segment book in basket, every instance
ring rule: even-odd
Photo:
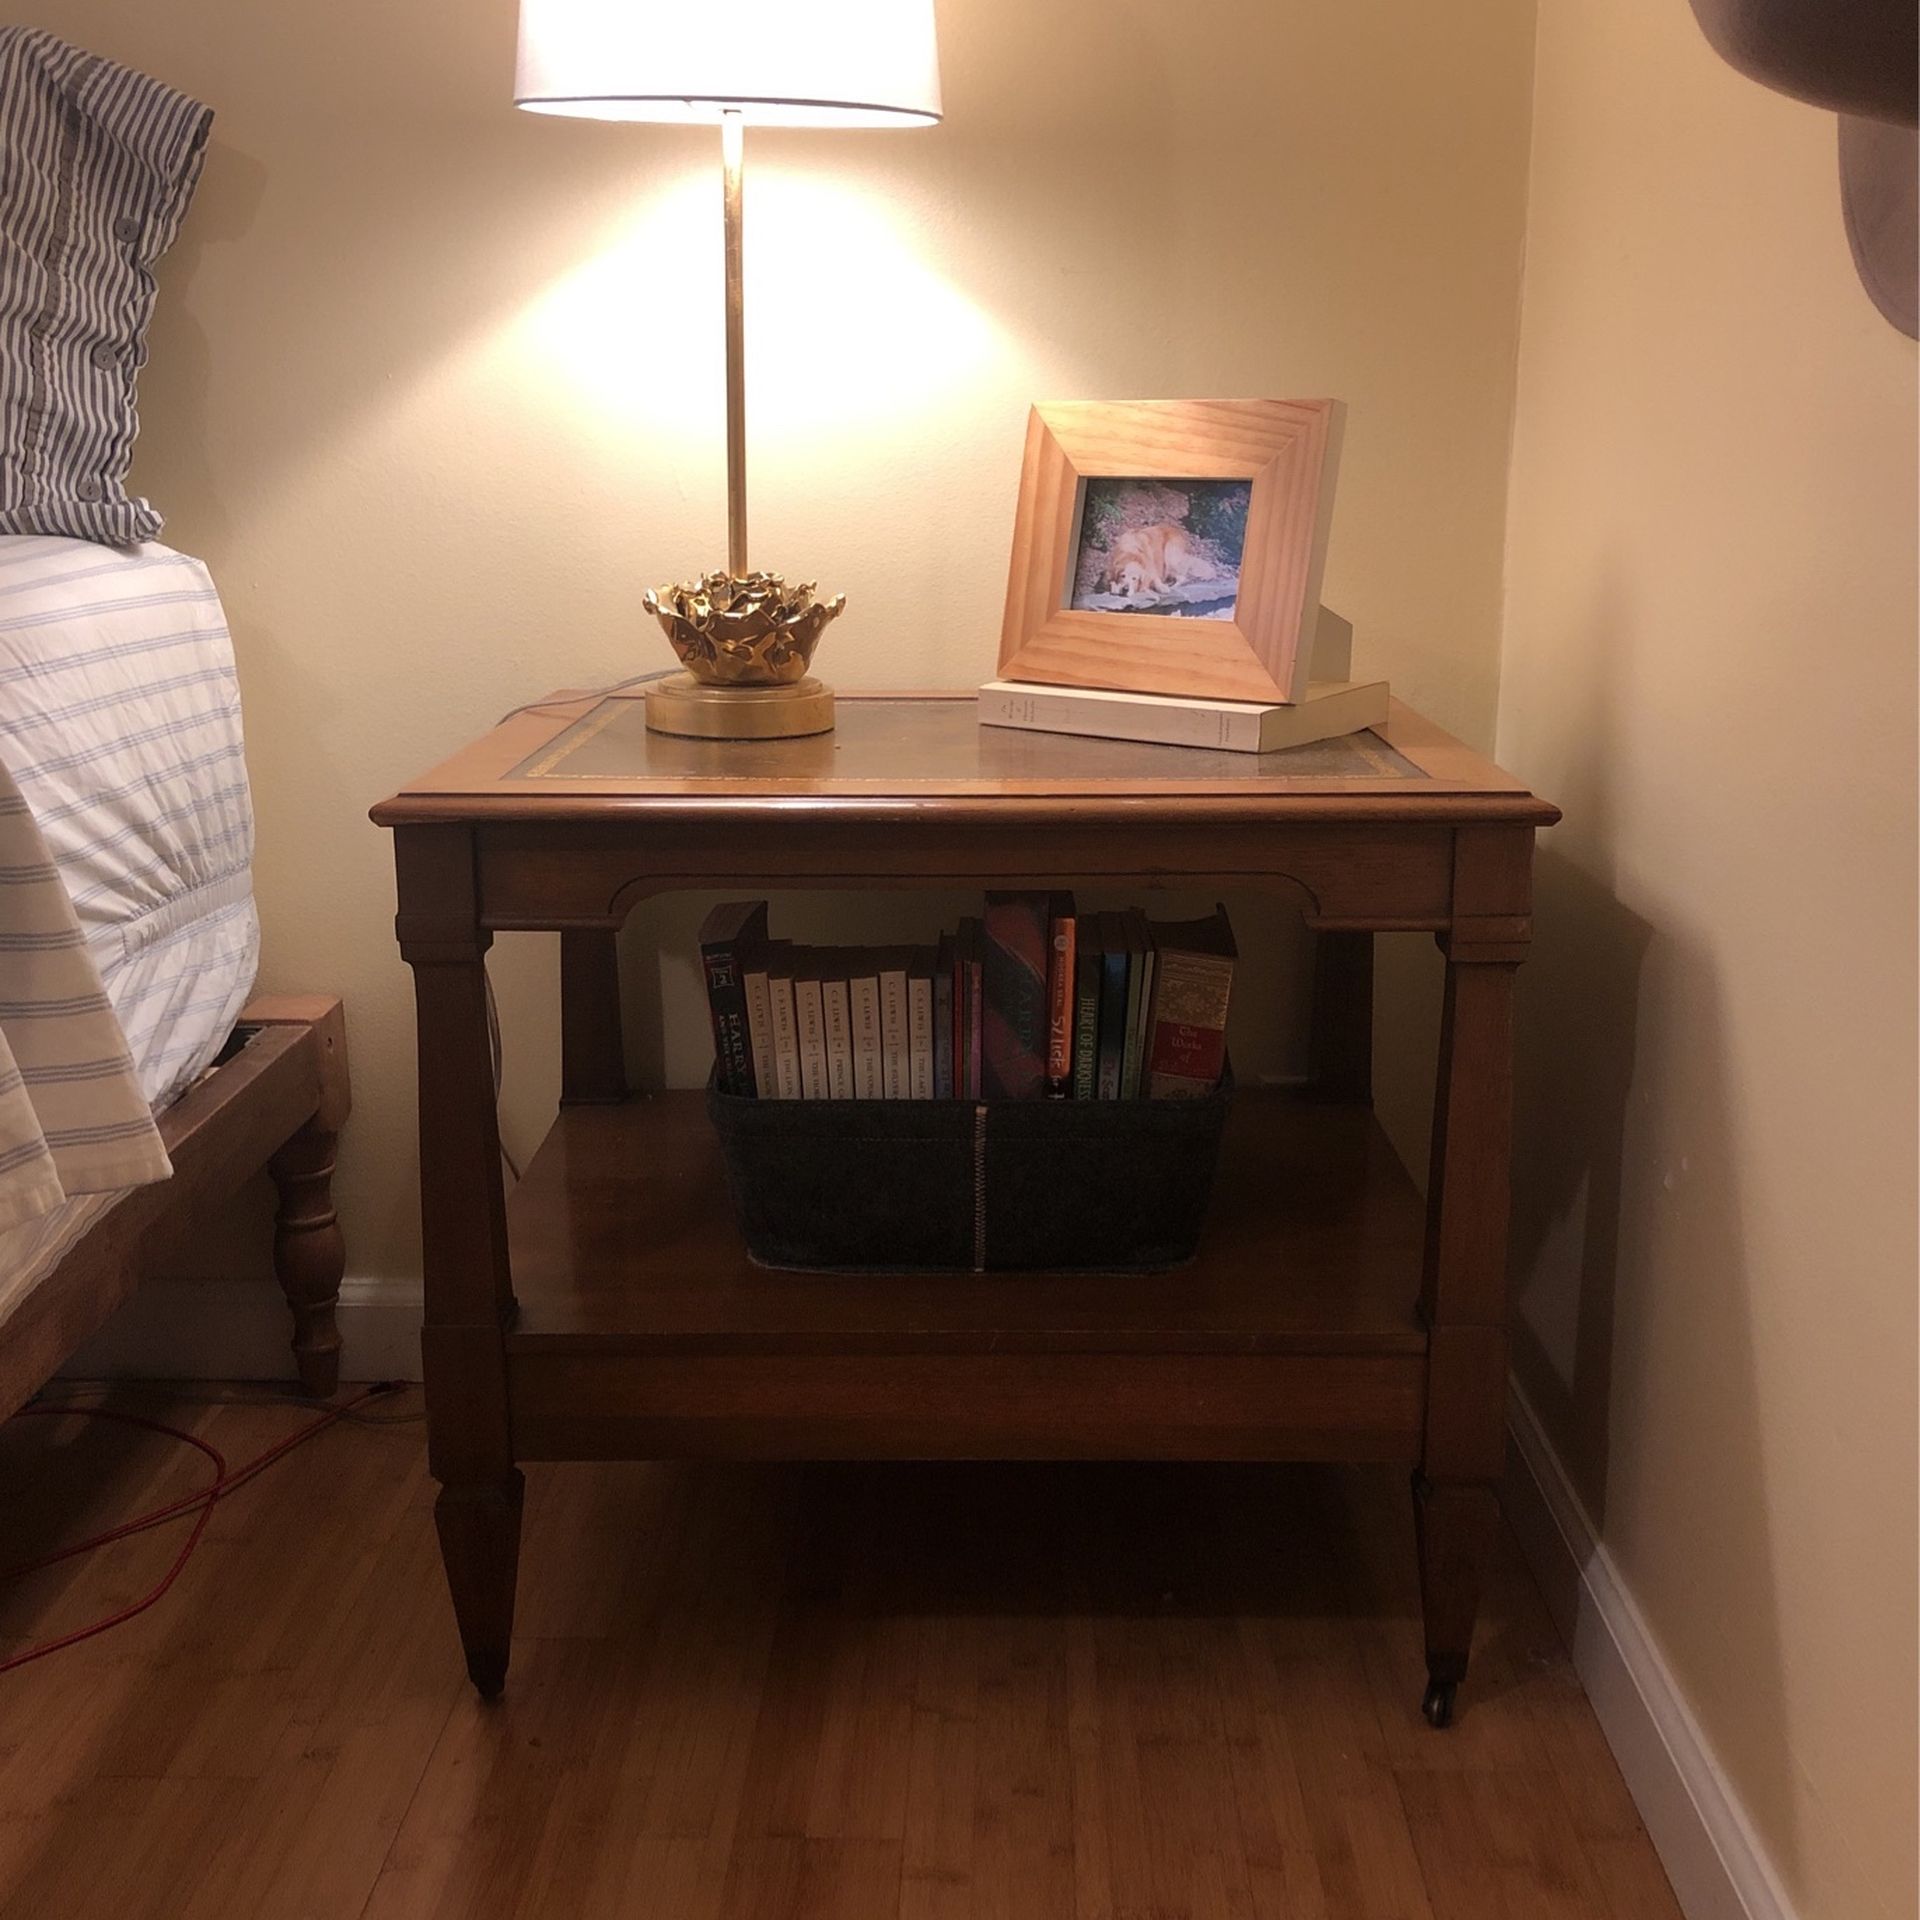
[[[1237,949],[1224,909],[1203,920],[1157,925],[1153,930],[1158,966],[1147,1054],[1147,1093],[1154,1099],[1205,1097],[1218,1085],[1225,1062],[1227,1018]]]

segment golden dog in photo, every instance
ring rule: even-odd
[[[1101,583],[1102,590],[1132,597],[1159,595],[1174,586],[1216,578],[1219,570],[1211,554],[1183,529],[1169,522],[1127,529],[1115,541],[1107,557]]]

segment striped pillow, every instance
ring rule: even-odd
[[[154,265],[172,244],[197,183],[212,115],[208,109],[141,74],[80,50],[41,30],[0,26],[0,533],[60,534],[125,547],[151,537],[163,522],[148,501],[129,497],[124,485],[137,427],[135,387],[155,298]]]

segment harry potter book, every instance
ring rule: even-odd
[[[884,1098],[883,1051],[878,958],[871,949],[854,950],[849,959],[849,1004],[853,1058],[854,1097],[864,1101]]]
[[[882,1055],[882,1095],[889,1100],[909,1098],[910,1054],[910,1017],[908,991],[909,950],[902,947],[885,950],[878,956]]]
[[[724,903],[710,910],[700,929],[701,960],[715,1042],[716,1084],[722,1093],[751,1097],[756,1091],[754,1066],[745,981],[745,961],[767,940],[767,903],[763,901]]]

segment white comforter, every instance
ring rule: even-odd
[[[0,536],[0,756],[26,801],[68,892],[148,1099],[157,1109],[172,1100],[215,1056],[252,988],[260,938],[250,879],[253,827],[233,653],[220,599],[203,564],[153,543],[125,553],[72,539]],[[0,1245],[0,1315],[6,1310],[8,1267],[22,1268],[20,1249]]]

